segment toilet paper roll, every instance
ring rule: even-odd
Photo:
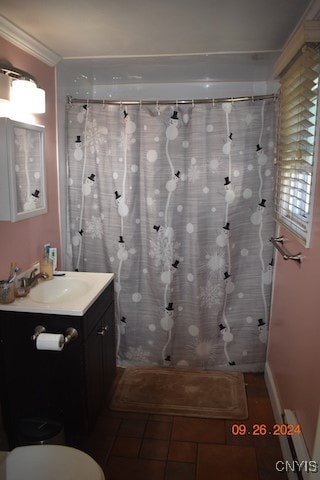
[[[64,345],[64,337],[62,334],[42,333],[37,336],[36,342],[36,346],[37,350],[62,351],[61,350],[63,349]]]

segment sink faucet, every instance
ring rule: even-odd
[[[47,273],[43,272],[37,273],[37,276],[36,274],[37,270],[36,268],[30,273],[30,277],[28,278],[26,278],[26,284],[31,288],[37,285],[39,279],[42,278],[48,278],[49,275]]]

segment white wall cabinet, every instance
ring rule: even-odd
[[[0,221],[8,221],[15,222],[46,213],[47,213],[46,181],[45,174],[44,149],[44,127],[39,125],[33,125],[15,121],[7,118],[0,118]]]

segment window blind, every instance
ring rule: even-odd
[[[315,148],[317,116],[317,110],[319,97],[320,51],[318,45],[305,45],[299,55],[285,72],[280,81],[279,119],[277,157],[276,156],[277,174],[275,201],[275,216],[278,221],[286,226],[305,246],[309,246],[311,226],[313,191],[314,184],[313,180],[315,168]]]

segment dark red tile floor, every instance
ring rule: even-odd
[[[270,435],[263,436],[241,435],[234,435],[231,430],[234,423],[244,423],[250,432],[253,424],[264,425],[271,429],[275,422],[263,375],[247,373],[245,377],[249,415],[247,421],[241,422],[190,417],[124,413],[111,411],[106,408],[98,420],[94,431],[88,436],[77,440],[74,445],[90,454],[102,466],[107,480],[273,480],[283,480],[287,478],[285,474],[276,471],[275,464],[282,456],[278,437]]]

